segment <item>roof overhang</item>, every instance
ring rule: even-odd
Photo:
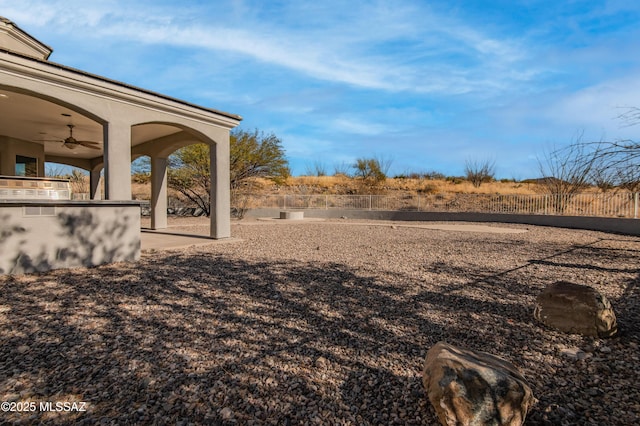
[[[32,81],[41,81],[52,87],[61,87],[95,97],[97,101],[107,100],[134,105],[142,109],[159,111],[166,115],[185,118],[210,125],[230,129],[237,126],[242,119],[240,116],[200,106],[174,98],[41,59],[0,48],[0,77],[5,74],[7,78],[0,78],[0,133],[15,139],[30,141],[43,144],[48,158],[68,156],[74,158],[91,159],[102,155],[101,151],[80,147],[73,150],[63,147],[63,143],[41,142],[45,140],[60,140],[69,137],[67,124],[74,124],[74,137],[79,140],[102,142],[104,134],[103,125],[99,117],[92,116],[49,97],[47,93],[33,93],[2,83],[16,76]],[[151,123],[132,127],[132,147],[181,132],[182,128],[162,123]]]
[[[6,18],[0,17],[0,45],[15,52],[45,60],[48,58],[53,51],[53,49],[33,37],[21,29],[14,23]]]

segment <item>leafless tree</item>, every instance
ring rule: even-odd
[[[306,174],[309,176],[316,176],[318,177],[327,176],[327,168],[326,164],[320,161],[317,160],[313,162],[313,165],[307,165],[306,170]]]
[[[603,192],[607,192],[616,189],[616,173],[604,168],[600,167],[595,167],[592,172],[590,179],[592,183],[596,186]]]
[[[495,174],[495,161],[489,160],[465,160],[465,175],[467,180],[471,182],[474,187],[480,187],[482,183],[493,181]]]
[[[350,174],[351,165],[347,162],[344,161],[339,163],[334,163],[333,170],[333,175],[336,176],[349,176]]]
[[[626,127],[637,125],[640,121],[640,108],[636,107],[628,107],[624,113],[619,115],[618,118],[624,122]]]
[[[571,199],[577,194],[590,186],[597,157],[582,141],[582,133],[576,138],[576,142],[566,147],[546,152],[538,161],[541,177],[538,182],[544,193],[550,196],[550,204],[558,213],[562,213]]]
[[[615,182],[619,188],[625,189],[631,192],[636,192],[640,191],[640,164],[631,160],[629,162],[619,163],[614,169],[614,173]]]
[[[61,164],[55,163],[45,163],[45,176],[55,178],[67,178],[69,174],[69,168]]]
[[[591,154],[597,161],[597,172],[611,176],[613,186],[625,189],[637,188],[637,182],[640,177],[640,143],[630,140],[620,140],[611,142],[600,142],[596,144],[587,144],[587,147],[593,149]]]
[[[636,191],[640,189],[640,142],[629,139],[610,141],[588,142],[577,140],[573,149],[579,153],[578,163],[584,166],[589,165],[592,181],[600,187],[604,185],[607,189],[616,188]],[[617,117],[623,121],[625,127],[633,126],[640,123],[640,108],[628,108],[626,112]]]
[[[596,185],[604,191],[616,189],[622,189],[634,192],[640,190],[640,142],[629,139],[610,141],[587,142],[583,140],[581,133],[574,143],[567,147],[552,152],[544,157],[543,161],[539,161],[543,175],[542,184],[548,193],[558,197],[556,208],[562,211],[567,200],[590,184]],[[625,127],[636,125],[640,122],[640,108],[629,108],[626,112],[618,117],[624,122]]]

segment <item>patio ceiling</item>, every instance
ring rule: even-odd
[[[16,139],[33,142],[44,145],[45,156],[66,157],[88,159],[103,156],[103,128],[101,124],[88,117],[61,105],[29,95],[0,88],[0,134]],[[181,128],[162,124],[146,124],[132,127],[132,147],[165,136],[180,132]],[[99,142],[100,150],[92,149],[81,146],[71,149],[63,146],[62,140],[69,136],[69,124],[74,125],[73,134],[75,139],[79,140]],[[60,142],[44,142],[44,140],[60,140]]]

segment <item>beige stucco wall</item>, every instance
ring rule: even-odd
[[[13,139],[9,137],[0,135],[0,175],[6,175],[13,176],[15,173],[15,163],[16,155],[18,155],[35,158],[38,160],[38,176],[40,177],[44,176],[45,164],[45,158],[43,146],[37,143]]]
[[[16,274],[45,271],[52,269],[75,267],[85,267],[114,262],[138,260],[140,255],[140,204],[128,202],[22,202],[0,202],[0,274]]]

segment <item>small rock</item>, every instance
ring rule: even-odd
[[[30,350],[30,347],[26,345],[22,345],[18,347],[17,350],[18,353],[23,354]]]
[[[234,417],[234,413],[233,412],[229,407],[224,407],[226,408],[221,409],[219,413],[223,420],[229,420],[233,418]]]
[[[564,348],[560,350],[560,354],[561,354],[575,360],[581,360],[586,358],[587,354],[583,351],[578,348],[574,347],[570,347],[572,348]]]
[[[600,392],[599,391],[599,390],[595,388],[591,388],[587,390],[587,393],[591,396],[598,396]]]
[[[613,350],[609,347],[607,346],[603,346],[599,348],[599,351],[603,353],[611,353],[612,351]]]
[[[326,358],[322,357],[318,357],[315,362],[315,366],[318,368],[327,368],[328,364],[328,360]]]
[[[140,387],[144,389],[148,388],[150,384],[151,384],[155,381],[151,379],[153,378],[148,377],[144,377],[140,382]]]

